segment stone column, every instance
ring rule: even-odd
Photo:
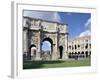
[[[23,58],[27,57],[28,53],[28,39],[27,32],[28,32],[26,28],[24,31],[23,29],[23,40],[24,38],[23,47],[23,53],[24,57]]]
[[[36,60],[42,60],[40,58],[41,50],[40,49],[41,45],[40,36],[40,31],[38,34],[37,47],[37,49]]]
[[[57,33],[55,38],[54,36],[53,43],[53,49],[52,56],[52,60],[57,60],[58,59],[57,48]]]
[[[53,44],[53,49],[52,56],[52,60],[57,60],[57,44]]]
[[[68,59],[68,38],[66,34],[65,35],[64,41],[65,39],[64,44],[63,56],[63,59]]]

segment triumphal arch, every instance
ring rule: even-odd
[[[25,17],[24,15],[23,20],[23,59],[28,60],[52,60],[63,59],[67,59],[68,57],[67,53],[68,51],[67,52],[68,38],[68,33],[67,24],[62,23],[54,21],[50,21],[46,20],[33,18],[29,17]],[[49,41],[51,45],[51,50],[48,52],[46,52],[42,50],[42,46],[44,41]]]

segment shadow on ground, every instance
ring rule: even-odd
[[[49,65],[62,63],[66,61],[62,61],[58,60],[59,61],[24,61],[23,64],[23,69],[36,69],[43,68],[45,64],[49,64]]]
[[[87,59],[74,60],[70,59],[72,60],[68,59],[70,60],[63,60],[65,61],[61,60],[47,61],[24,61],[23,64],[23,69],[34,69],[47,68],[56,68],[60,67],[58,68],[63,67],[76,67],[87,66],[91,66],[91,58],[85,58]]]

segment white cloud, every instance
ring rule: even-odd
[[[89,18],[85,24],[84,24],[86,28],[90,29],[91,25],[91,18]]]
[[[60,15],[56,12],[44,11],[24,11],[24,16],[29,16],[30,17],[37,18],[45,20],[58,22],[62,22]]]
[[[50,47],[51,47],[51,43],[48,41],[44,41],[43,43]]]
[[[89,30],[87,30],[85,31],[81,33],[80,33],[78,37],[90,36],[91,35],[91,31]]]
[[[72,13],[71,12],[67,12],[67,15],[71,15]]]
[[[91,29],[90,31],[91,25],[91,18],[89,18],[84,25],[84,26],[86,29],[86,30],[80,33],[77,37],[79,37],[90,36],[91,34]]]

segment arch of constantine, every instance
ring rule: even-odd
[[[29,60],[27,59],[32,60],[52,60],[63,59],[67,59],[68,57],[67,49],[68,43],[68,33],[67,24],[51,21],[50,21],[39,19],[32,18],[28,17],[24,17],[23,20],[23,42],[24,40],[23,45],[23,55],[24,57],[22,58]],[[46,52],[42,50],[42,46],[44,41],[49,41],[51,45],[51,50],[48,52]]]

